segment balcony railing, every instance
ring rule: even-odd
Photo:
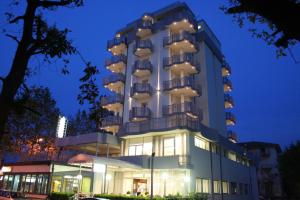
[[[193,26],[194,30],[197,26],[197,24],[194,16],[188,12],[182,12],[175,14],[169,17],[167,21],[168,26],[169,25],[175,22],[179,22],[183,20],[186,20]]]
[[[121,135],[140,134],[151,131],[161,131],[173,129],[177,128],[182,129],[188,129],[192,131],[195,131],[200,130],[201,126],[201,122],[198,118],[194,118],[183,113],[179,113],[181,114],[177,114],[164,117],[160,118],[152,118],[149,120],[134,122],[129,122],[120,127],[119,134]]]
[[[226,115],[226,121],[229,121],[229,124],[227,125],[234,125],[236,122],[235,116],[230,112],[226,112],[225,117]]]
[[[193,53],[183,53],[185,54],[173,55],[174,56],[164,58],[163,63],[164,68],[168,68],[173,65],[177,64],[188,63],[193,66],[197,68],[197,71],[200,71],[200,65],[196,60]]]
[[[103,84],[106,85],[120,81],[121,82],[125,82],[125,78],[124,74],[118,73],[114,73],[116,74],[113,74],[109,76],[104,78],[103,80]]]
[[[129,116],[130,120],[132,120],[136,118],[150,118],[151,116],[151,110],[147,107],[133,107],[130,111]]]
[[[196,107],[195,103],[191,102],[184,102],[184,103],[168,105],[163,106],[163,115],[169,115],[181,113],[191,113],[191,114],[202,118],[201,110],[200,110]]]
[[[148,83],[134,83],[131,89],[131,96],[133,96],[137,93],[149,93],[147,94],[152,95],[152,90],[153,92],[152,86]]]
[[[148,40],[136,40],[133,51],[135,55],[138,55],[139,54],[139,50],[140,51],[146,50],[151,53],[153,49],[153,46],[151,40],[147,39]]]
[[[124,96],[120,94],[117,94],[113,96],[105,96],[101,98],[101,106],[105,106],[110,104],[121,103],[121,105],[124,101]]]
[[[138,22],[137,25],[137,29],[152,29],[152,25],[153,25],[151,20],[142,20]]]
[[[228,94],[224,94],[224,98],[225,102],[226,103],[230,106],[228,107],[233,107],[234,106],[234,102],[232,96],[231,96]]]
[[[195,46],[196,42],[195,37],[188,32],[184,31],[186,32],[183,32],[178,34],[174,34],[170,36],[164,38],[163,41],[163,46],[171,45],[172,43],[179,42],[186,40],[188,41]]]
[[[113,56],[109,59],[106,59],[105,64],[105,66],[109,66],[113,64],[115,64],[121,62],[125,63],[126,65],[127,61],[127,57],[125,55],[121,54],[122,55],[117,55]]]
[[[113,39],[108,41],[107,45],[107,49],[110,49],[115,46],[121,45],[122,43],[126,44],[125,38],[115,38]]]
[[[231,73],[231,69],[230,65],[226,62],[223,62],[222,65],[222,75],[225,76],[229,76]]]
[[[189,76],[189,77],[180,78],[176,78],[168,81],[164,81],[163,84],[164,91],[165,90],[172,90],[178,88],[190,87],[192,89],[198,92],[199,96],[201,93],[201,86],[197,84],[193,76]]]
[[[147,59],[145,60],[136,60],[134,64],[132,69],[132,73],[134,73],[138,70],[147,70],[151,72],[152,72],[152,67],[153,69],[151,62]]]
[[[118,126],[122,124],[122,117],[118,116],[107,116],[109,117],[105,117],[102,121],[101,123],[102,127],[114,126]]]

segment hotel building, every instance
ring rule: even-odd
[[[107,50],[111,53],[111,57],[105,61],[105,66],[112,74],[103,80],[104,88],[111,91],[113,95],[104,97],[100,102],[102,107],[112,111],[115,115],[107,117],[102,120],[102,129],[113,134],[97,133],[66,137],[57,140],[57,145],[69,149],[79,150],[86,153],[79,154],[69,159],[68,164],[74,166],[80,166],[80,171],[89,171],[90,176],[84,178],[90,178],[90,192],[94,193],[135,194],[151,194],[151,168],[153,164],[153,194],[162,196],[170,194],[176,194],[203,193],[208,195],[209,199],[226,199],[247,200],[258,199],[256,172],[249,158],[235,142],[235,134],[228,130],[227,126],[232,126],[236,123],[234,115],[229,110],[235,105],[231,96],[232,84],[229,78],[231,71],[221,51],[221,44],[204,20],[198,20],[188,6],[184,3],[178,2],[157,11],[145,14],[116,32],[114,38],[108,41]],[[51,179],[51,191],[58,191],[66,192],[71,189],[65,186],[64,182],[67,178],[74,177],[73,181],[77,180],[73,172],[69,177],[56,176]],[[53,173],[60,174],[54,169]]]

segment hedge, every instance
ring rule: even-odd
[[[207,195],[205,195],[198,193],[193,193],[188,196],[174,195],[169,195],[165,197],[156,196],[155,195],[153,199],[156,200],[207,200]],[[95,194],[94,197],[110,199],[111,200],[148,200],[151,198],[148,196],[133,196],[123,195],[105,194]]]
[[[74,194],[72,193],[64,193],[58,192],[55,192],[51,193],[48,197],[48,199],[53,200],[72,200],[74,198]]]

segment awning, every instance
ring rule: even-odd
[[[117,159],[112,158],[100,157],[90,155],[86,154],[79,154],[69,159],[68,163],[71,164],[94,164],[94,163],[107,165],[110,166],[121,168],[127,168],[142,169],[142,167],[138,165],[125,161]]]

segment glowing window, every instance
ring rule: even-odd
[[[163,142],[164,148],[164,156],[168,156],[175,155],[175,138],[164,138]]]
[[[214,184],[214,193],[221,193],[220,182],[221,181],[216,181],[215,179]]]
[[[209,150],[209,143],[206,141],[198,137],[195,137],[195,146],[201,148],[202,149]]]
[[[224,181],[222,181],[222,186],[223,192],[224,194],[228,194],[229,193],[228,186],[228,182]]]

